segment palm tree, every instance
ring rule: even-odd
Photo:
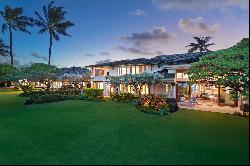
[[[9,45],[11,61],[11,66],[13,66],[13,61],[12,42],[12,31],[21,31],[30,34],[32,33],[27,30],[27,26],[31,26],[33,25],[32,20],[31,18],[21,15],[23,14],[23,9],[20,7],[12,8],[6,5],[3,11],[0,11],[0,15],[1,15],[4,21],[4,22],[2,25],[2,30],[3,34],[8,28],[9,31],[10,43]]]
[[[48,64],[50,67],[51,59],[51,54],[52,42],[54,38],[57,41],[61,40],[60,39],[59,35],[67,36],[71,37],[70,36],[66,31],[66,29],[74,25],[73,23],[69,21],[65,21],[64,15],[68,12],[64,11],[64,7],[59,7],[52,5],[55,3],[53,2],[52,2],[47,6],[44,5],[43,8],[44,18],[37,12],[35,10],[35,13],[37,17],[38,18],[34,20],[35,25],[36,25],[41,28],[40,29],[38,32],[40,34],[45,33],[45,32],[49,33],[50,40],[49,51],[49,57]]]
[[[8,46],[4,43],[2,39],[0,39],[0,56],[9,56],[9,49],[8,51],[9,47],[10,46]]]
[[[193,52],[199,50],[199,52],[206,52],[206,51],[210,52],[211,51],[207,48],[210,47],[208,46],[215,45],[214,43],[208,44],[208,41],[213,37],[208,36],[206,37],[192,37],[198,42],[196,43],[191,43],[187,46],[185,47],[192,47],[187,51],[189,52]]]

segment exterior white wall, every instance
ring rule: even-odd
[[[103,82],[104,90],[105,94],[103,95],[108,95],[110,92],[110,86],[104,81],[106,81],[105,77],[107,75],[107,72],[109,72],[109,75],[112,76],[117,76],[118,74],[118,68],[121,67],[131,67],[130,70],[132,69],[131,65],[128,65],[126,66],[105,67],[94,67],[88,68],[92,70],[92,81],[94,81]],[[166,84],[162,85],[152,85],[150,89],[150,92],[153,94],[161,94],[168,95],[170,97],[176,97],[176,85],[177,81],[185,82],[188,81],[188,78],[176,78],[176,74],[174,79],[166,79],[166,83],[170,84],[172,85],[168,88],[169,87],[166,87]],[[189,64],[177,65],[164,65],[160,67],[159,68],[158,64],[153,64],[155,65],[145,65],[145,69],[144,72],[152,73],[160,71],[164,69],[168,69],[168,73],[177,73],[177,70],[189,70],[187,69],[191,66]],[[95,69],[104,69],[104,76],[95,76]],[[131,91],[130,88],[126,88],[125,92],[127,92]],[[171,92],[169,93],[167,94],[167,92]],[[169,89],[167,90],[166,88],[167,88]],[[135,65],[138,66],[140,65]]]

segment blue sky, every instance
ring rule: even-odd
[[[249,0],[155,0],[55,0],[55,5],[64,6],[67,11],[66,19],[71,20],[76,26],[68,29],[68,33],[73,37],[62,37],[59,42],[54,41],[52,51],[52,64],[62,67],[79,66],[94,64],[99,61],[104,61],[139,58],[142,57],[148,58],[163,54],[185,53],[187,50],[186,45],[193,41],[192,36],[213,36],[212,42],[216,44],[211,50],[223,49],[233,45],[244,37],[249,37],[249,13]],[[15,54],[15,60],[20,64],[27,64],[37,62],[42,62],[47,63],[43,57],[48,57],[49,37],[47,34],[37,35],[38,27],[29,28],[32,33],[31,35],[19,32],[14,32],[13,41],[13,50]],[[24,15],[35,17],[34,10],[42,14],[42,6],[51,2],[47,0],[0,0],[0,11],[7,5],[14,7],[24,7]],[[0,35],[7,44],[9,41],[8,32]],[[1,57],[0,61],[4,61],[8,60]],[[0,17],[0,25],[3,20]]]

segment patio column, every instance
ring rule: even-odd
[[[103,81],[103,95],[106,96],[107,95],[106,92],[106,81]]]
[[[176,98],[175,89],[175,84],[172,84],[172,97],[175,98]]]
[[[172,97],[171,96],[171,84],[168,84],[168,98]]]

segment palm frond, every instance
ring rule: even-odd
[[[48,22],[48,11],[46,6],[44,4],[43,8],[43,12],[46,19]],[[38,15],[42,18],[39,14]]]
[[[7,28],[7,24],[5,23],[3,23],[2,26],[2,33],[4,33],[5,32]]]
[[[48,31],[47,27],[43,28],[38,31],[38,34],[41,34],[46,32],[47,31]]]
[[[14,30],[17,31],[21,31],[25,32],[30,33],[27,29],[28,26],[33,26],[33,19],[29,17],[21,15],[23,14],[23,8],[19,7],[14,8],[14,9],[8,6],[5,6],[4,11],[1,11],[1,14],[6,24],[2,25],[2,31],[4,31],[6,30],[8,26]]]
[[[0,55],[3,56],[9,56],[9,49],[8,51],[9,47],[9,46],[6,45],[3,41],[3,40],[0,39]]]
[[[53,31],[51,32],[53,37],[56,41],[59,41],[60,39],[59,35],[55,32]]]
[[[192,37],[198,42],[196,43],[191,43],[187,46],[185,47],[192,47],[187,51],[189,52],[193,52],[199,50],[200,52],[209,51],[211,51],[206,48],[212,45],[216,45],[213,43],[211,43],[207,44],[207,43],[212,37],[209,36],[205,37]]]

